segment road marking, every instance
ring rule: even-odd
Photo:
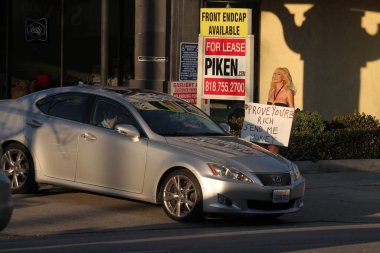
[[[307,227],[299,228],[283,228],[277,229],[259,230],[237,231],[230,232],[208,233],[201,233],[194,235],[168,236],[149,238],[134,239],[124,240],[117,240],[98,242],[73,243],[67,244],[57,244],[49,246],[39,246],[23,247],[8,249],[0,249],[0,252],[9,252],[30,251],[34,251],[52,249],[60,249],[65,248],[90,246],[99,245],[127,244],[142,243],[150,242],[171,241],[178,240],[199,239],[212,238],[225,237],[238,236],[257,235],[262,234],[287,233],[321,231],[346,230],[376,228],[380,228],[380,224],[376,223],[369,223],[365,224],[342,225],[330,226]]]

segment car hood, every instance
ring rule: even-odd
[[[210,160],[210,162],[217,162],[222,163],[227,166],[231,166],[250,172],[263,172],[267,173],[276,172],[288,172],[291,162],[280,155],[273,154],[261,147],[253,144],[242,139],[232,136],[219,136],[215,137],[203,136],[195,137],[166,137],[168,144],[184,150],[188,153],[191,152],[192,155],[204,157]]]

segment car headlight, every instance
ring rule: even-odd
[[[229,179],[232,179],[245,182],[253,183],[253,180],[249,178],[243,173],[236,169],[223,166],[224,165],[210,163],[208,165],[215,176],[218,176]]]
[[[301,174],[299,170],[297,165],[296,164],[292,164],[291,170],[290,173],[293,181],[295,181],[301,178]]]

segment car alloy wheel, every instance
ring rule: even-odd
[[[166,179],[163,185],[161,192],[161,197],[162,205],[167,215],[171,218],[178,221],[192,221],[196,220],[200,218],[202,214],[202,192],[198,182],[196,178],[189,172],[185,170],[178,170],[171,173]]]
[[[2,156],[2,169],[5,174],[11,182],[12,193],[30,193],[36,191],[38,187],[35,181],[34,170],[33,162],[30,154],[26,148],[20,144],[16,143],[13,143],[5,147],[4,152]]]

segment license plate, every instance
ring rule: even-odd
[[[290,193],[290,189],[283,189],[279,190],[273,190],[272,204],[273,203],[288,203],[289,201]]]

